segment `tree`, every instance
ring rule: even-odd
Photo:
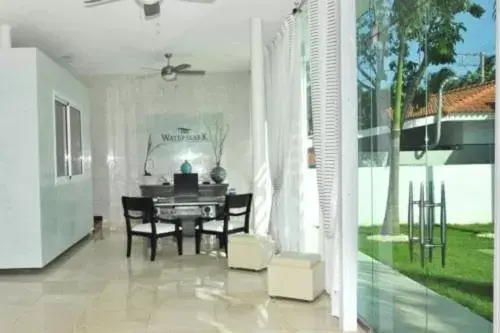
[[[445,65],[455,62],[456,51],[455,46],[463,40],[462,36],[467,28],[456,18],[460,14],[467,13],[478,19],[484,14],[484,8],[476,3],[466,0],[393,0],[389,13],[390,31],[390,52],[395,58],[390,67],[394,70],[392,111],[390,119],[391,123],[391,139],[389,163],[390,169],[388,194],[384,222],[382,230],[383,234],[395,235],[400,233],[399,204],[399,180],[400,146],[402,125],[406,116],[412,109],[424,77],[430,65]],[[411,58],[410,47],[415,46],[421,55],[418,61]]]
[[[468,71],[465,75],[459,76],[449,67],[443,67],[438,71],[431,74],[427,86],[427,94],[434,94],[438,92],[441,85],[444,80],[449,77],[452,76],[458,77],[458,80],[453,81],[448,84],[446,89],[456,89],[462,87],[467,87],[473,85],[482,83],[482,70],[481,65],[478,65],[476,69],[472,71]],[[484,63],[484,82],[495,80],[496,72],[496,55],[485,56]]]
[[[387,8],[385,4],[385,0],[372,0],[373,7],[379,10],[369,10],[359,17],[357,21],[358,79],[358,107],[359,129],[365,129],[385,125],[386,115],[381,116],[378,112],[378,110],[390,109],[390,102],[384,96],[390,96],[390,87],[383,87],[383,83],[387,78],[384,61],[390,54],[388,39],[388,30],[384,28],[388,26],[388,10],[381,10],[381,8]]]

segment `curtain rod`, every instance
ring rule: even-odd
[[[295,6],[293,10],[292,11],[292,15],[295,15],[301,12],[303,6],[306,4],[307,0],[299,0],[295,2]]]

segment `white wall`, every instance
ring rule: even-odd
[[[90,156],[89,133],[88,98],[87,89],[68,73],[35,48],[25,49],[14,48],[0,51],[0,223],[4,232],[0,233],[0,268],[33,268],[42,267],[91,231],[92,221],[92,198],[90,160],[86,158],[84,175],[78,183],[55,186],[55,160],[53,90],[81,106],[82,112],[84,155]]]
[[[0,268],[12,268],[35,267],[40,265],[41,259],[40,219],[39,180],[37,167],[39,158],[38,145],[37,106],[36,91],[37,87],[36,72],[36,51],[32,49],[12,49],[10,50],[0,50],[0,224],[2,231],[0,235]]]
[[[39,138],[40,163],[39,167],[40,177],[40,186],[43,264],[46,264],[70,246],[85,236],[91,231],[93,223],[92,212],[92,179],[90,159],[91,154],[90,137],[90,114],[88,92],[85,86],[43,53],[37,51],[38,94]],[[81,112],[82,129],[83,163],[83,176],[73,177],[71,181],[65,184],[55,184],[55,146],[54,93],[68,101],[78,108]]]
[[[249,98],[250,88],[249,84],[250,76],[246,71],[238,73],[226,73],[208,74],[204,77],[181,77],[175,82],[169,83],[157,78],[139,80],[133,77],[103,76],[89,77],[85,79],[90,92],[92,115],[91,119],[93,172],[94,176],[94,213],[101,215],[113,222],[122,222],[121,196],[126,194],[133,195],[139,194],[139,185],[142,180],[142,170],[145,154],[147,139],[146,127],[148,116],[155,114],[177,114],[181,113],[192,114],[222,112],[230,128],[226,145],[225,156],[222,163],[228,172],[228,182],[240,192],[251,190],[252,165],[251,160],[251,143]]]
[[[435,186],[435,201],[440,202],[440,185],[443,181],[446,187],[447,219],[449,224],[488,223],[492,223],[492,164],[485,165],[444,165],[432,167],[432,175]],[[375,168],[364,167],[359,169],[359,193],[358,212],[360,225],[381,225],[383,221],[387,198],[389,175],[389,168],[373,167]],[[400,217],[401,223],[407,223],[409,184],[411,180],[414,184],[414,198],[418,199],[420,182],[426,182],[426,167],[418,166],[401,166],[400,171]]]

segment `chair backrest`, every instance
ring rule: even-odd
[[[229,221],[233,217],[244,216],[245,222],[245,229],[248,230],[249,226],[251,208],[252,204],[253,195],[251,192],[246,194],[230,195],[226,195],[225,199],[224,214],[224,230],[227,230]]]
[[[132,229],[131,222],[133,220],[139,220],[143,223],[151,223],[152,227],[152,232],[156,234],[156,224],[155,226],[156,218],[155,209],[153,199],[149,197],[130,197],[122,196],[122,203],[127,230],[128,232]],[[140,213],[140,216],[135,214]]]

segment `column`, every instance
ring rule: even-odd
[[[357,332],[357,258],[358,246],[357,242],[358,224],[358,171],[357,106],[357,83],[355,74],[357,70],[356,57],[356,1],[336,1],[337,7],[339,22],[338,28],[340,68],[340,86],[341,98],[340,102],[341,122],[341,150],[342,154],[340,179],[341,185],[341,198],[340,237],[339,241],[340,253],[340,324],[342,332]]]
[[[262,22],[259,18],[251,18],[251,119],[252,147],[252,161],[253,173],[252,184],[254,197],[253,202],[253,229],[255,233],[266,235],[269,221],[269,204],[270,200],[269,191],[269,177],[267,164],[266,145],[265,110],[266,110],[265,89],[264,50],[262,30]]]
[[[10,49],[11,47],[11,28],[9,25],[3,24],[4,25],[0,25],[0,48],[1,50]]]

